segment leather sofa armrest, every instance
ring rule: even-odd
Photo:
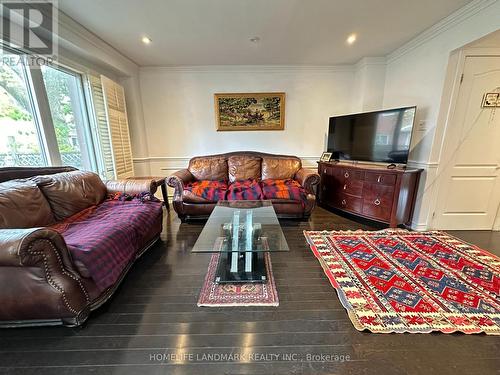
[[[104,182],[106,186],[108,194],[122,193],[132,195],[139,194],[144,192],[148,192],[154,195],[159,185],[156,180],[152,179],[131,179],[121,180],[109,180]]]
[[[58,232],[48,228],[29,228],[27,229],[0,229],[0,266],[37,266],[42,254],[49,251],[54,251],[60,259],[64,267],[77,275],[73,268],[72,260],[64,240]]]
[[[303,186],[307,193],[311,194],[315,194],[315,188],[320,182],[320,176],[315,170],[311,169],[302,168],[295,174],[295,179]]]
[[[57,232],[48,228],[30,228],[28,229],[0,229],[0,279],[5,287],[0,290],[0,324],[14,324],[18,322],[34,320],[41,321],[61,320],[64,324],[73,326],[81,324],[88,316],[90,312],[90,297],[80,276],[73,265],[69,251],[63,237]]]
[[[174,194],[174,200],[182,199],[182,193],[184,189],[184,186],[190,182],[194,181],[194,177],[188,169],[183,169],[174,173],[167,178],[167,184],[175,189]]]

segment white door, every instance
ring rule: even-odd
[[[433,227],[437,229],[453,229],[458,230],[475,229],[492,230],[500,202],[500,107],[492,108],[482,107],[483,95],[488,92],[500,92],[500,56],[472,56],[466,58],[462,80],[455,109],[446,131],[438,172],[440,182],[436,210],[434,214]]]

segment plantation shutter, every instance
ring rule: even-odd
[[[106,77],[101,76],[102,87],[104,96],[106,109],[114,163],[116,178],[120,179],[133,176],[134,173],[127,114],[126,109],[124,90],[123,87]]]
[[[99,173],[102,178],[110,180],[116,178],[112,145],[111,140],[106,111],[106,106],[102,87],[101,78],[97,76],[90,75],[88,77],[92,98],[93,112],[95,116],[96,130],[98,149],[99,154],[100,152]]]

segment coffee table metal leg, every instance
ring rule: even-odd
[[[267,267],[264,253],[250,253],[251,257],[247,258],[247,252],[242,253],[232,252],[226,252],[220,254],[219,263],[216,272],[216,276],[215,281],[218,283],[252,283],[267,282]],[[247,271],[247,260],[251,258],[250,271]],[[235,268],[236,272],[232,272]]]
[[[253,253],[251,252],[246,252],[245,255],[245,272],[252,272],[252,267]]]
[[[230,272],[232,273],[236,273],[238,272],[239,254],[238,252],[232,252],[230,253],[231,259],[231,265]]]

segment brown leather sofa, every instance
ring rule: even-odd
[[[253,179],[257,181],[273,180],[294,180],[305,190],[305,199],[295,199],[267,198],[264,195],[263,199],[271,199],[278,218],[308,218],[316,203],[315,192],[316,187],[321,179],[315,170],[302,168],[301,159],[295,156],[279,155],[248,151],[221,154],[195,157],[190,160],[187,169],[180,170],[171,175],[167,180],[168,185],[174,188],[173,207],[182,221],[189,219],[207,218],[213,210],[219,199],[224,199],[221,195],[214,197],[195,197],[187,188],[195,182],[204,181],[226,181],[230,186],[239,180]]]
[[[162,229],[161,204],[159,210],[156,202],[148,203],[150,207],[155,207],[155,215],[150,215],[149,220],[153,224],[144,228],[125,223],[118,230],[134,228],[136,241],[130,243],[134,249],[116,272],[114,284],[102,289],[88,273],[84,265],[80,264],[64,233],[55,228],[63,216],[72,220],[83,212],[96,212],[100,206],[116,204],[116,210],[123,210],[122,201],[105,200],[106,195],[118,193],[135,194],[143,192],[156,192],[155,181],[131,180],[102,182],[94,173],[78,171],[71,167],[51,167],[46,168],[0,168],[0,326],[52,325],[59,324],[74,326],[82,324],[92,311],[108,300],[115,291],[135,260],[157,241]],[[79,238],[87,244],[89,234],[80,228]],[[110,247],[104,247],[104,252],[111,260],[114,256]],[[138,211],[144,210],[138,201]],[[105,275],[114,270],[105,269]],[[146,215],[142,211],[136,215]],[[93,225],[102,225],[98,222]]]

